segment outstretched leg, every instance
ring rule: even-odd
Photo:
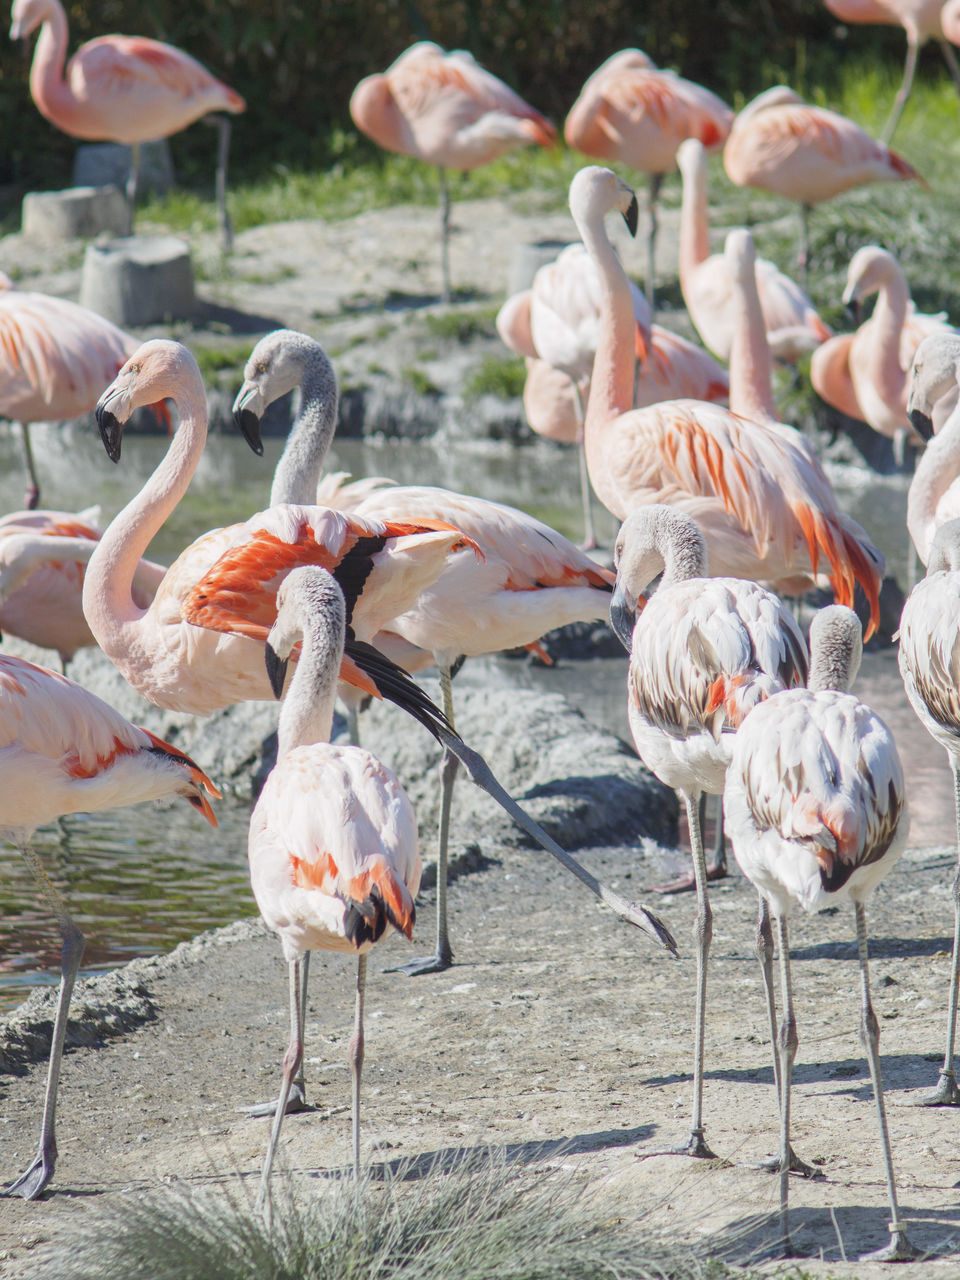
[[[36,880],[54,911],[62,933],[61,981],[52,1037],[39,1146],[37,1155],[21,1176],[1,1191],[4,1196],[18,1195],[27,1200],[37,1199],[53,1176],[57,1154],[55,1120],[60,1070],[71,996],[84,949],[85,941],[82,933],[69,915],[64,900],[46,874],[33,850],[23,845],[21,851]]]
[[[291,1039],[283,1059],[283,1071],[281,1089],[262,1169],[261,1182],[254,1211],[262,1214],[269,1223],[270,1214],[267,1194],[270,1174],[280,1134],[288,1096],[294,1076],[301,1063],[303,1054],[302,1023],[299,1006],[300,986],[300,959],[289,964],[289,988]]]
[[[958,846],[958,863],[953,882],[954,916],[954,935],[951,978],[948,1000],[946,1049],[943,1063],[936,1088],[920,1099],[920,1106],[960,1105],[960,1093],[958,1089],[954,1060],[958,999],[958,986],[960,982],[960,767],[952,762],[955,796],[955,806]]]
[[[293,1114],[313,1109],[307,1103],[302,1059],[287,1096],[285,1106],[285,1114]],[[300,962],[301,976],[299,1011],[299,1037],[302,1044],[304,1041],[310,956],[311,952],[305,952]],[[274,1115],[279,1104],[279,1098],[267,1102],[238,1109],[251,1118],[257,1118]]]
[[[858,950],[861,980],[861,1001],[862,1005],[860,1035],[867,1057],[872,1081],[883,1153],[891,1220],[887,1227],[891,1236],[890,1243],[883,1249],[863,1256],[862,1260],[889,1261],[912,1260],[920,1255],[907,1238],[906,1225],[900,1218],[883,1094],[878,1048],[879,1042],[879,1027],[870,997],[867,936],[864,906],[856,902],[855,907]]]
[[[893,136],[911,91],[916,68],[918,53],[918,44],[916,40],[908,37],[903,79],[895,98],[891,112],[881,134],[880,140],[888,146]]]
[[[359,1144],[360,1118],[360,1088],[362,1067],[364,1059],[364,1043],[363,1014],[366,979],[366,954],[360,954],[358,958],[354,1029],[349,1048],[352,1076],[352,1137],[354,1178],[359,1179],[360,1167]]]

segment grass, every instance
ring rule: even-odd
[[[485,357],[464,383],[463,394],[466,400],[475,400],[486,394],[494,395],[502,399],[509,399],[522,396],[525,382],[526,372],[523,360],[518,358],[509,358]]]
[[[253,1211],[248,1187],[200,1188],[184,1183],[139,1196],[125,1195],[103,1210],[85,1206],[29,1269],[31,1280],[313,1280],[631,1280],[719,1280],[728,1270],[681,1244],[665,1242],[641,1221],[623,1221],[569,1174],[510,1166],[502,1151],[479,1151],[421,1173],[415,1166],[402,1166],[380,1181],[369,1175],[314,1187],[284,1182],[274,1197],[270,1228]]]

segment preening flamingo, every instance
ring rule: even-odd
[[[253,892],[264,920],[280,937],[289,971],[291,1039],[284,1058],[281,1091],[263,1167],[257,1210],[265,1208],[270,1173],[292,1081],[303,1057],[303,1014],[300,1008],[300,966],[303,955],[317,949],[356,954],[358,965],[354,1030],[349,1049],[352,1074],[354,1176],[359,1176],[359,1117],[361,1072],[364,1055],[363,1008],[367,952],[394,928],[411,938],[421,871],[415,813],[397,777],[368,752],[358,747],[330,745],[332,721],[347,623],[346,603],[337,582],[322,568],[301,568],[286,576],[277,593],[277,616],[266,641],[266,664],[276,696],[282,696],[288,660],[296,645],[303,647],[280,714],[277,759],[251,815],[248,853]]]
[[[568,146],[592,158],[623,163],[649,176],[649,226],[647,244],[646,298],[652,307],[654,298],[654,259],[657,224],[657,203],[664,174],[673,171],[678,147],[687,138],[696,137],[708,150],[724,144],[734,116],[730,108],[712,92],[671,72],[658,69],[650,58],[638,49],[624,49],[608,58],[586,81],[565,122],[564,135]]]
[[[63,132],[81,139],[123,143],[132,146],[132,163],[127,189],[131,229],[139,175],[139,144],[174,134],[213,112],[239,113],[245,110],[244,98],[209,73],[200,63],[174,46],[143,37],[108,35],[91,40],[77,49],[64,70],[68,38],[67,18],[60,0],[12,0],[10,39],[25,39],[40,26],[41,30],[30,74],[30,92],[41,114]],[[233,238],[226,207],[226,165],[230,126],[225,116],[215,116],[220,136],[216,180],[217,203],[222,241],[228,249]]]
[[[722,253],[710,253],[707,177],[707,152],[700,141],[691,137],[680,144],[676,159],[683,180],[679,246],[679,278],[684,301],[692,321],[704,344],[721,360],[729,360],[733,337],[734,300],[728,265]],[[832,331],[824,324],[807,294],[768,259],[756,259],[756,279],[766,333],[773,357],[792,364],[830,337]]]
[[[445,170],[450,168],[467,172],[496,159],[516,147],[535,143],[547,149],[557,142],[554,126],[504,83],[479,65],[468,51],[446,52],[432,42],[417,42],[397,58],[385,72],[363,78],[350,97],[349,111],[356,126],[386,150],[421,159],[439,169],[442,200],[441,243],[442,301],[450,302],[449,242],[450,200]]]
[[[796,902],[810,913],[844,898],[853,899],[861,976],[862,1008],[860,1030],[873,1084],[891,1214],[889,1246],[868,1257],[889,1262],[917,1257],[900,1216],[886,1119],[878,1049],[880,1028],[870,1000],[865,901],[902,852],[908,829],[903,771],[891,731],[871,709],[847,691],[859,666],[861,649],[860,623],[851,610],[834,606],[818,612],[811,626],[809,687],[778,692],[749,714],[734,736],[724,795],[726,825],[739,866],[767,901],[777,924],[783,1007],[778,1043],[781,1128],[780,1189],[783,1244],[789,1255],[788,1187],[792,1161],[789,1140],[791,1076],[798,1041],[791,985],[788,918]]]
[[[516,508],[437,488],[389,485],[355,493],[325,485],[324,500],[348,508],[351,517],[371,521],[391,520],[402,511],[405,519],[455,524],[481,552],[465,557],[451,550],[441,574],[384,628],[407,644],[402,663],[414,670],[435,661],[440,671],[446,721],[453,724],[451,672],[461,658],[531,644],[556,626],[604,617],[614,577],[554,530]],[[332,431],[318,403],[324,379],[317,375],[316,365],[327,359],[312,339],[282,331],[260,340],[247,363],[245,381],[235,403],[248,433],[267,405],[290,389],[289,380],[298,361],[304,371],[300,415],[287,446],[315,483]],[[436,954],[407,967],[412,972],[433,972],[448,966],[452,956],[448,935],[446,885],[448,827],[456,760],[448,751],[441,766],[442,787],[438,844],[438,934]],[[285,468],[287,483],[298,484],[294,474]],[[382,632],[374,644],[384,644]],[[323,401],[329,413],[329,395]]]
[[[921,563],[928,564],[935,534],[941,526],[960,517],[960,409],[956,396],[960,375],[960,335],[944,333],[926,338],[917,349],[914,361],[911,387],[906,409],[914,428],[927,442],[918,462],[908,490],[907,527]],[[954,407],[935,435],[935,412],[951,399]]]
[[[833,111],[805,103],[797,93],[782,84],[762,92],[738,113],[730,130],[723,153],[724,168],[733,183],[767,190],[800,204],[802,235],[800,262],[805,275],[809,255],[808,214],[813,206],[858,186],[881,181],[924,181],[910,164],[849,119]]]
[[[73,302],[45,294],[17,289],[6,275],[0,272],[0,416],[20,424],[28,481],[24,502],[28,511],[36,508],[39,498],[39,485],[28,428],[32,422],[68,420],[91,412],[100,393],[137,346],[138,341],[101,316]]]
[[[949,42],[953,26],[947,11],[952,6],[940,0],[825,0],[826,7],[843,22],[894,25],[901,25],[906,33],[907,47],[902,83],[896,95],[891,112],[880,136],[884,144],[891,141],[911,91],[915,73],[919,50],[931,37],[938,40],[951,77],[960,92],[960,68]]]
[[[119,807],[180,794],[216,827],[208,796],[219,797],[219,791],[190,758],[147,731],[132,724],[96,696],[58,674],[7,654],[0,657],[0,826],[7,840],[16,843],[59,923],[63,939],[61,984],[52,1035],[39,1150],[31,1165],[1,1193],[35,1200],[53,1177],[57,1153],[55,1123],[58,1084],[70,998],[84,948],[84,938],[61,895],[46,874],[29,841],[35,828],[66,814]]]
[[[604,505],[621,520],[640,505],[663,502],[686,511],[703,529],[710,551],[710,573],[752,579],[792,593],[811,581],[824,557],[829,563],[829,576],[840,603],[853,603],[855,581],[860,583],[871,606],[871,634],[879,619],[879,591],[883,560],[860,528],[840,510],[826,476],[796,431],[773,422],[756,422],[717,405],[681,399],[632,411],[634,367],[632,310],[623,271],[606,234],[602,218],[609,210],[626,210],[635,198],[630,188],[609,170],[593,167],[579,171],[570,186],[571,211],[604,282],[604,327],[596,358],[585,424],[585,449],[591,484]],[[739,288],[743,342],[738,395],[751,398],[758,413],[762,411],[770,388],[753,384],[753,373],[766,370],[769,383],[769,358],[755,285],[748,297],[750,270],[745,268]]]
[[[704,535],[689,516],[673,507],[651,505],[634,512],[623,523],[616,542],[617,587],[610,606],[611,623],[630,655],[627,713],[639,757],[659,779],[680,792],[686,808],[697,896],[697,913],[694,932],[697,950],[697,986],[692,1127],[688,1143],[670,1152],[708,1158],[714,1156],[703,1138],[703,1057],[707,964],[712,934],[712,915],[707,892],[708,869],[705,862],[699,818],[699,795],[722,793],[733,732],[756,704],[779,690],[803,683],[807,674],[806,643],[795,621],[779,598],[754,583],[726,577],[707,578],[708,551]],[[638,614],[638,601],[662,570],[662,582]]]

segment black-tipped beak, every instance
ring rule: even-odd
[[[629,231],[632,237],[636,237],[639,223],[639,205],[635,194],[634,194],[629,205],[622,215]]]
[[[239,408],[234,411],[234,424],[240,430],[251,449],[257,456],[262,456],[264,451],[260,427],[260,419],[251,410],[244,408]]]
[[[918,409],[911,409],[908,414],[910,422],[916,432],[925,442],[929,442],[932,438],[934,434],[934,427],[932,418]]]
[[[121,448],[123,432],[123,425],[110,410],[105,407],[102,403],[98,403],[95,414],[101,438],[108,457],[115,463],[119,462],[121,455]]]
[[[856,298],[852,298],[844,301],[845,310],[847,315],[853,324],[859,327],[862,315],[862,308],[860,300]]]
[[[632,648],[632,640],[637,611],[636,602],[631,604],[628,595],[618,580],[609,608],[611,626],[628,654]]]
[[[268,641],[265,646],[265,662],[268,678],[275,698],[281,699],[285,682],[289,659],[280,659]]]

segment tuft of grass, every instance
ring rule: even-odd
[[[203,376],[205,382],[213,382],[217,380],[217,375],[224,371],[235,373],[238,381],[242,381],[242,372],[250,353],[251,345],[249,341],[241,343],[228,343],[215,345],[196,344],[187,339],[188,343]]]
[[[428,314],[425,318],[426,328],[429,333],[443,340],[456,342],[465,345],[478,337],[497,337],[494,321],[498,308],[494,306],[470,310],[456,310],[434,314]]]
[[[435,396],[440,394],[440,390],[424,371],[416,367],[408,367],[401,371],[402,380],[410,385],[417,394],[423,396]]]
[[[466,380],[463,387],[463,395],[466,400],[475,400],[488,393],[503,399],[509,399],[522,396],[525,382],[526,372],[523,360],[519,358],[510,358],[486,357]]]
[[[697,1255],[690,1247],[664,1242],[641,1222],[625,1222],[569,1175],[510,1166],[503,1150],[469,1152],[424,1170],[415,1163],[398,1166],[378,1182],[373,1175],[334,1181],[308,1194],[303,1184],[286,1183],[272,1201],[269,1227],[254,1211],[245,1191],[177,1185],[140,1196],[125,1195],[108,1208],[73,1214],[61,1236],[45,1248],[28,1273],[32,1280],[391,1280],[668,1280],[709,1280],[729,1274],[724,1266]]]

